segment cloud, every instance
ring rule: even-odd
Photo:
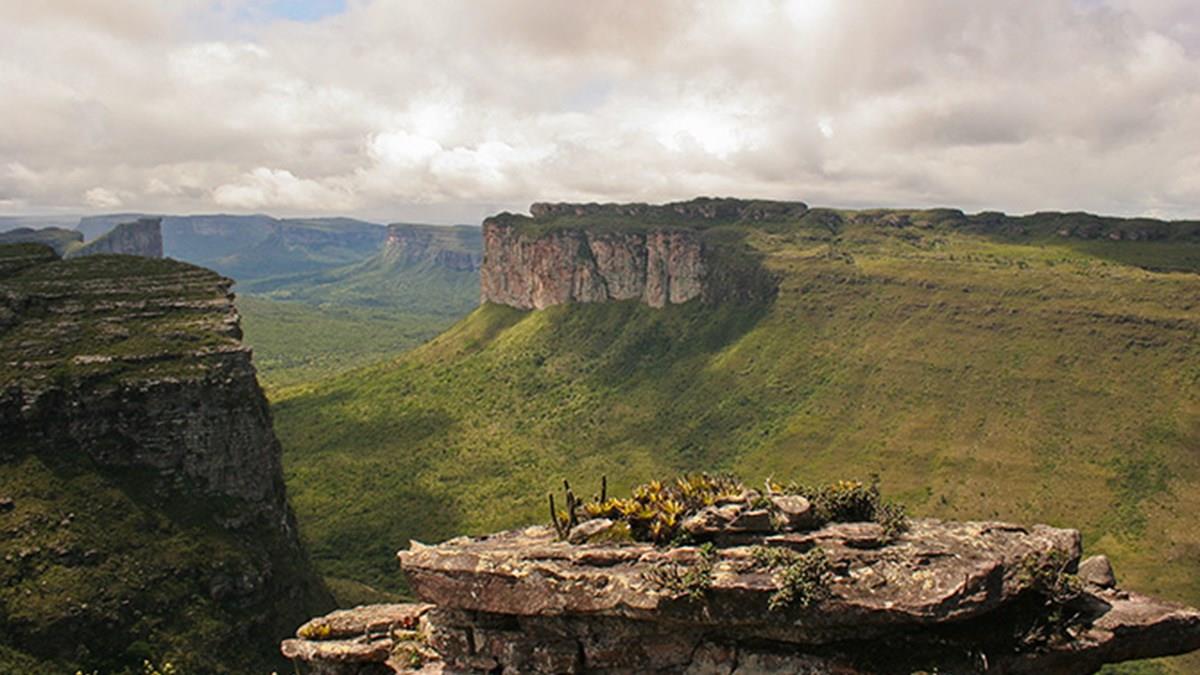
[[[302,17],[264,0],[62,0],[52,3],[8,3],[0,8],[0,89],[19,93],[0,113],[0,198],[27,209],[95,211],[116,208],[154,211],[267,210],[282,214],[344,213],[380,219],[474,220],[496,209],[520,209],[539,199],[661,200],[711,194],[793,198],[830,205],[949,205],[1022,211],[1051,208],[1195,216],[1200,185],[1200,7],[1178,0],[1051,0],[1035,3],[928,0],[869,3],[785,0],[565,3],[554,0],[467,0],[432,3],[360,0]]]
[[[338,211],[351,208],[352,202],[344,191],[315,180],[297,177],[288,170],[260,167],[242,176],[237,182],[221,185],[214,189],[212,196],[214,203],[219,206],[245,210],[255,210],[276,208],[289,209],[302,209],[312,211]]]
[[[83,196],[84,201],[87,205],[96,209],[110,209],[120,207],[123,203],[122,198],[112,191],[102,187],[96,187],[86,191]]]

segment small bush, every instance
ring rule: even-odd
[[[818,547],[802,554],[787,549],[759,546],[752,551],[753,566],[772,570],[777,589],[768,600],[770,611],[777,611],[792,607],[807,607],[821,602],[832,595],[829,586],[832,574],[832,566],[824,550]]]
[[[1069,629],[1079,616],[1069,610],[1072,603],[1083,595],[1084,589],[1081,580],[1075,575],[1067,571],[1073,561],[1061,551],[1055,550],[1048,553],[1024,560],[1018,572],[1018,578],[1026,583],[1042,599],[1042,608],[1035,622],[1018,638],[1027,644],[1053,644],[1071,640]]]
[[[876,522],[883,526],[885,534],[893,539],[909,529],[904,506],[882,499],[878,485],[878,477],[874,477],[869,485],[858,481],[841,481],[827,486],[814,486],[791,483],[780,489],[783,493],[802,496],[811,502],[821,522]]]
[[[686,596],[694,600],[702,600],[713,583],[713,568],[717,557],[715,548],[709,543],[699,548],[697,560],[687,565],[673,562],[659,563],[643,574],[647,580],[661,590],[669,591],[674,597]]]

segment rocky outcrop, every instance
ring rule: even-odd
[[[512,226],[487,220],[484,225],[485,256],[481,272],[482,301],[526,309],[540,309],[557,304],[638,300],[652,307],[686,302],[702,295],[705,270],[703,246],[693,231],[656,229],[647,233],[591,233],[584,230],[558,231],[534,238],[523,235]]]
[[[388,232],[381,255],[384,260],[406,266],[428,265],[460,272],[477,272],[482,262],[482,240],[480,228],[465,226],[446,227],[425,225],[401,224],[388,225]]]
[[[286,524],[287,514],[280,464],[280,447],[272,429],[269,408],[256,379],[249,349],[240,343],[241,333],[228,279],[189,265],[160,262],[133,269],[121,260],[87,260],[44,265],[0,286],[21,303],[0,346],[5,366],[5,389],[0,397],[0,421],[31,444],[53,447],[78,447],[101,466],[146,468],[193,491],[243,500],[239,517]]]
[[[370,618],[379,612],[366,607],[316,620],[283,645],[284,654],[326,673],[708,673],[739,674],[789,672],[854,674],[930,672],[979,673],[1093,673],[1105,663],[1182,653],[1200,648],[1200,612],[1118,589],[1105,559],[1080,561],[1080,535],[1074,530],[993,522],[909,521],[900,529],[873,522],[820,522],[806,498],[749,494],[703,508],[685,520],[682,529],[709,543],[663,547],[613,536],[620,524],[603,517],[576,524],[565,539],[549,527],[536,527],[426,546],[415,543],[398,557],[415,593],[429,605],[392,607],[382,612],[391,622]]]
[[[533,204],[530,218],[505,214],[484,220],[484,257],[481,272],[481,300],[531,310],[560,304],[635,300],[656,308],[698,299],[715,302],[725,299],[754,300],[771,296],[774,284],[762,274],[730,273],[737,266],[754,267],[753,262],[729,252],[739,245],[706,236],[705,229],[722,224],[798,217],[808,208],[797,202],[754,202],[726,199],[702,199],[665,205],[625,204]]]
[[[163,255],[163,247],[161,227],[162,218],[140,218],[136,221],[119,224],[113,230],[69,253],[69,257],[75,257],[106,254],[132,255],[160,259]]]
[[[271,636],[292,629],[308,608],[329,606],[328,594],[308,563],[284,489],[280,448],[248,348],[243,345],[229,280],[204,269],[166,259],[96,256],[60,261],[51,253],[34,261],[22,247],[0,247],[0,469],[0,491],[16,497],[4,523],[14,550],[24,552],[20,563],[0,568],[0,587],[40,587],[51,599],[0,594],[0,633],[24,650],[62,665],[61,672],[92,671],[88,664],[124,664],[126,646],[141,639],[157,658],[169,658],[198,672],[224,672],[230,660],[261,666],[269,665]],[[184,654],[168,651],[191,620],[209,625]],[[30,484],[30,467],[54,467],[54,471]],[[69,626],[73,646],[54,638]]]

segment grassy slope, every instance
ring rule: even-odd
[[[544,494],[563,476],[584,487],[607,473],[613,486],[631,485],[647,476],[689,469],[730,469],[753,481],[771,475],[824,480],[879,472],[885,488],[920,515],[1038,521],[1082,528],[1089,551],[1109,553],[1128,587],[1200,604],[1200,531],[1193,526],[1200,499],[1200,281],[1196,243],[1079,241],[1032,235],[1008,239],[948,231],[852,226],[836,238],[815,228],[780,228],[751,237],[783,280],[779,297],[770,307],[707,308],[692,304],[656,311],[629,303],[562,307],[530,313],[486,305],[437,339],[393,361],[278,393],[275,411],[293,501],[319,565],[328,573],[402,590],[392,553],[411,537],[431,541],[463,532],[479,532],[544,519]]]
[[[455,317],[399,311],[394,309],[345,306],[317,306],[296,302],[283,302],[255,296],[240,296],[237,301],[247,344],[254,348],[254,358],[260,381],[268,391],[360,367],[413,347],[443,331],[455,321]]]

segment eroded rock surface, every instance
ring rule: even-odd
[[[736,266],[718,252],[721,245],[703,235],[705,229],[723,224],[800,217],[808,208],[800,202],[756,202],[728,199],[701,199],[664,205],[630,204],[533,204],[530,218],[505,213],[483,221],[484,255],[481,271],[481,300],[526,309],[539,309],[558,304],[635,300],[656,308],[700,298],[710,302],[724,298],[757,299],[773,293],[773,286],[764,276],[732,271]]]
[[[1200,648],[1200,611],[1116,589],[1103,574],[1104,562],[1090,559],[1079,577],[1080,536],[1073,530],[992,522],[910,521],[906,532],[890,535],[873,522],[833,523],[807,530],[776,526],[740,530],[738,544],[658,548],[646,543],[572,543],[559,540],[551,528],[535,527],[476,538],[458,538],[434,547],[416,544],[398,555],[416,595],[433,605],[421,605],[417,632],[393,636],[388,657],[377,643],[346,645],[346,631],[330,631],[325,644],[285,643],[284,653],[335,674],[357,672],[359,665],[386,663],[394,672],[517,673],[699,673],[723,675],[765,673],[1091,673],[1106,663],[1180,653]],[[784,582],[762,563],[763,552],[786,549],[802,556],[818,551],[829,561],[828,589],[813,602],[779,606],[770,600]],[[661,569],[698,570],[706,572],[692,578],[697,587],[683,590],[662,585]],[[572,532],[594,533],[572,538],[585,542],[612,527],[608,521],[579,523]],[[794,513],[805,514],[804,504],[789,499],[783,506]],[[344,625],[345,619],[333,614],[315,625]],[[343,658],[352,649],[371,654],[356,661]],[[312,627],[299,631],[311,641]]]

